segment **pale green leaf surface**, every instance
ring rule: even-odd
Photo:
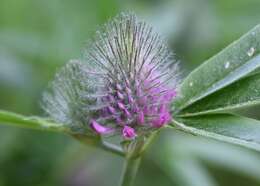
[[[199,135],[231,143],[236,144],[250,148],[255,150],[260,151],[260,121],[245,117],[228,114],[216,114],[214,115],[205,115],[201,117],[197,116],[185,118],[180,118],[175,121],[173,125],[181,130],[195,135]]]
[[[189,186],[217,186],[216,182],[212,176],[211,176],[206,167],[204,167],[202,163],[194,156],[188,152],[183,150],[187,147],[183,146],[180,148],[175,148],[179,146],[176,141],[178,141],[180,132],[175,132],[173,136],[173,131],[167,130],[168,135],[164,135],[160,136],[165,140],[158,140],[159,143],[154,145],[150,151],[153,153],[146,154],[151,157],[149,159],[155,163],[159,169],[158,171],[162,171],[173,181],[173,185],[184,186],[182,185]],[[158,146],[160,146],[160,150],[158,152]]]
[[[179,151],[181,150],[185,152],[182,152],[189,155],[194,158],[196,157],[213,165],[218,167],[222,167],[223,169],[247,176],[251,178],[260,182],[260,160],[259,153],[256,153],[245,148],[241,148],[237,146],[225,143],[221,143],[217,141],[207,139],[203,138],[197,138],[190,136],[186,135],[178,138],[177,139],[171,136],[172,139],[168,139],[174,141],[175,148],[172,150]]]
[[[209,173],[205,167],[198,161],[194,159],[188,158],[182,158],[184,159],[179,158],[175,163],[169,163],[171,167],[170,168],[170,172],[172,175],[172,179],[177,179],[173,177],[176,176],[177,176],[181,183],[186,186],[215,186],[217,185],[215,180],[214,179]],[[170,161],[173,162],[174,160]]]
[[[165,172],[165,174],[172,178],[173,182],[177,182],[181,185],[209,185],[214,184],[214,178],[210,173],[205,165],[211,165],[225,171],[222,173],[225,174],[232,172],[238,174],[237,176],[245,176],[254,180],[260,184],[260,160],[259,153],[236,145],[232,145],[228,143],[224,143],[206,138],[190,135],[174,130],[165,129],[156,144],[153,145],[151,151],[146,155],[152,156],[151,160],[157,165],[159,169]],[[160,151],[157,150],[160,145]],[[194,170],[196,172],[190,175]],[[190,180],[187,180],[188,176]]]
[[[162,153],[162,159],[165,159],[165,153],[172,160],[166,160],[166,163],[177,159],[185,157],[187,158],[203,160],[203,164],[205,162],[218,167],[225,170],[238,173],[239,175],[243,175],[251,178],[255,180],[260,183],[260,160],[259,153],[239,146],[210,139],[186,134],[174,131],[167,130],[167,137],[165,140],[166,142],[165,147],[169,151]]]
[[[260,26],[257,26],[243,36],[238,40],[234,42],[226,48],[219,53],[208,60],[192,72],[183,82],[180,88],[180,94],[179,98],[175,102],[174,107],[177,112],[185,108],[203,98],[215,92],[220,89],[229,85],[254,71],[260,67]]]
[[[181,113],[182,116],[187,116],[204,114],[218,112],[223,112],[230,111],[230,110],[247,106],[255,105],[260,103],[260,74],[256,74],[238,81],[233,84],[214,93],[195,103],[183,110]]]

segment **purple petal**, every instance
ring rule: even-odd
[[[142,111],[140,111],[137,116],[137,123],[141,125],[144,124],[145,120],[144,116],[144,112]]]
[[[176,97],[177,93],[176,90],[172,89],[170,91],[169,89],[165,95],[164,94],[163,100],[166,101],[172,101],[173,98]]]
[[[149,115],[150,113],[148,107],[149,106],[144,106],[143,111],[145,115]]]
[[[132,92],[130,88],[126,87],[126,92],[129,94],[133,93]]]
[[[109,96],[108,94],[107,99],[109,102],[114,102],[114,96],[110,95]]]
[[[110,134],[114,132],[115,130],[115,129],[108,127],[103,126],[94,120],[91,120],[90,125],[90,126],[96,133],[101,134]]]
[[[116,123],[121,126],[124,126],[125,125],[122,119],[120,118],[122,117],[116,117]]]
[[[138,99],[138,103],[141,105],[143,105],[147,104],[147,100],[146,96],[142,96]]]
[[[111,114],[115,114],[116,112],[116,111],[112,106],[108,106],[108,110]]]
[[[122,100],[124,99],[124,95],[118,91],[117,92],[117,97]]]
[[[123,103],[119,102],[117,104],[120,109],[125,110],[125,105]]]
[[[117,91],[118,90],[122,90],[123,89],[121,85],[120,84],[116,84]]]
[[[167,112],[167,106],[165,104],[161,104],[163,105],[160,105],[159,112],[162,113]]]
[[[149,109],[151,114],[153,114],[157,113],[157,107],[152,105],[152,107],[151,105]]]
[[[128,100],[131,105],[132,103],[133,105],[134,101],[133,97],[129,94],[128,95]]]
[[[137,104],[134,104],[133,107],[132,111],[135,113],[141,112],[139,111],[142,109],[139,108]]]
[[[127,109],[125,109],[123,110],[126,116],[126,117],[131,118],[132,115],[131,114]]]
[[[130,86],[130,82],[127,78],[126,80],[126,86],[129,87]]]
[[[152,126],[158,128],[159,128],[170,122],[172,118],[170,113],[169,112],[165,112],[165,113],[158,114],[160,115],[155,119],[152,121]]]
[[[137,97],[140,97],[141,96],[143,91],[142,91],[141,87],[137,85],[136,89],[136,93]]]
[[[128,126],[124,126],[123,131],[122,129],[122,134],[125,139],[134,139],[137,135],[134,128],[132,128]]]

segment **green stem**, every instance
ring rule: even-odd
[[[65,127],[61,124],[51,122],[43,118],[35,117],[28,117],[14,113],[0,110],[0,124],[4,124],[19,127],[42,130],[45,130],[59,132],[64,132],[70,134],[69,129]],[[120,156],[124,156],[125,155],[122,149],[116,145],[110,144],[106,142],[102,142],[101,140],[98,140],[98,144],[96,144],[97,140],[95,139],[91,139],[88,137],[86,137],[85,143],[95,145],[104,150]],[[79,141],[81,138],[78,137]]]
[[[37,117],[28,117],[10,112],[0,110],[0,124],[4,124],[9,125],[20,127],[35,129],[45,130],[52,131],[66,132],[68,129],[64,127],[60,124],[51,122],[45,119]]]
[[[137,173],[143,154],[154,139],[157,136],[158,132],[158,131],[151,134],[150,135],[148,139],[146,138],[139,138],[139,140],[133,142],[128,144],[125,144],[126,150],[126,156],[125,162],[124,169],[120,183],[120,186],[132,186],[133,183]]]
[[[137,157],[139,158],[126,158],[125,161],[124,169],[121,180],[120,185],[121,186],[132,186],[136,176],[137,172],[138,171],[141,160],[141,157]]]

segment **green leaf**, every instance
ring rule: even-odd
[[[5,111],[1,111],[0,109],[0,124],[4,124],[9,125],[20,127],[35,129],[45,130],[52,131],[66,132],[68,129],[61,124],[51,122],[43,118],[37,117],[27,117],[13,113]]]
[[[208,115],[202,116],[188,117],[184,119],[179,118],[173,125],[179,129],[188,133],[194,134],[216,139],[218,140],[227,142],[244,146],[255,150],[260,151],[260,121],[245,117],[228,114],[216,114],[214,115]]]
[[[260,74],[257,74],[253,75],[238,81],[231,85],[214,93],[195,103],[185,109],[181,112],[181,116],[188,116],[206,114],[211,113],[228,111],[234,109],[252,105],[255,105],[260,103]]]
[[[260,67],[260,24],[239,39],[234,42],[222,51],[208,60],[192,72],[183,82],[180,89],[180,94],[179,98],[175,102],[174,107],[177,112],[182,110],[190,105],[215,92],[220,89],[229,85],[254,71]]]

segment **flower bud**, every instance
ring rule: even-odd
[[[178,65],[173,59],[173,54],[164,43],[158,34],[155,33],[152,28],[142,21],[139,21],[134,14],[128,13],[119,15],[119,16],[107,23],[101,31],[97,32],[95,39],[88,47],[83,59],[71,61],[57,74],[55,79],[51,86],[51,90],[44,95],[44,108],[53,119],[66,124],[74,130],[99,135],[121,135],[124,140],[133,140],[140,134],[154,130],[170,123],[172,118],[170,111],[170,106],[177,94],[178,76],[179,76]]]

